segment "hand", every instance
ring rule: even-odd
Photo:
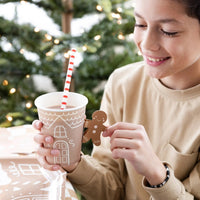
[[[148,181],[151,185],[156,185],[162,183],[166,177],[166,171],[164,166],[155,153],[150,142],[146,132],[143,126],[129,123],[120,122],[113,125],[109,127],[104,131],[103,136],[105,137],[110,136],[110,141],[112,154],[114,159],[121,158],[128,160],[139,174],[145,176]]]
[[[41,166],[46,169],[53,171],[59,170],[62,167],[59,165],[55,164],[51,164],[47,162],[46,157],[49,156],[47,157],[59,156],[60,151],[56,149],[44,148],[47,144],[53,144],[54,140],[54,138],[53,137],[48,135],[44,135],[40,132],[39,134],[35,135],[34,140],[39,146],[37,150],[37,158]],[[41,131],[41,129],[43,125],[41,121],[38,120],[34,120],[32,124],[34,128]],[[67,172],[71,172],[77,167],[78,163],[78,162],[76,163],[68,166],[64,168]]]

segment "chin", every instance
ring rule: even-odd
[[[149,70],[147,67],[146,70],[147,75],[151,77],[152,78],[159,79],[167,77],[161,72],[157,72],[159,71],[155,72],[154,70]]]

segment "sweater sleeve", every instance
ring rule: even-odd
[[[107,152],[100,148],[94,152],[98,155],[96,159],[94,154],[93,157],[87,155],[83,155],[80,162],[78,166],[72,173],[68,173],[68,178],[74,187],[79,190],[84,197],[88,200],[103,200],[101,199],[110,200],[123,199],[124,195],[124,185],[123,180],[119,177],[125,177],[120,173],[125,170],[118,170],[124,165],[120,162],[124,162],[122,160],[115,162],[109,158],[110,156],[103,154]],[[104,162],[98,160],[100,157]]]
[[[198,163],[194,168],[187,179],[186,179],[182,182],[177,179],[174,175],[174,170],[170,167],[169,163],[168,165],[170,169],[170,178],[166,184],[163,187],[159,188],[152,188],[148,187],[147,181],[144,177],[143,182],[143,186],[146,191],[151,195],[151,199],[154,200],[167,199],[165,198],[172,200],[193,200],[200,199],[200,189],[199,191],[200,185],[200,162],[198,162]]]
[[[93,151],[91,156],[86,155],[82,155],[81,160],[78,166],[72,173],[68,173],[68,178],[75,188],[78,189],[87,200],[109,200],[124,199],[125,193],[125,188],[124,188],[127,177],[127,173],[125,169],[124,159],[113,159],[111,154],[110,147],[110,138],[105,138],[101,137],[101,146],[94,146]],[[114,123],[115,119],[113,117],[112,110],[110,107],[110,102],[109,95],[110,93],[108,83],[104,93],[102,103],[101,110],[104,110],[108,116],[108,120],[107,125]]]

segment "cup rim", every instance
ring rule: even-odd
[[[84,108],[88,103],[88,98],[85,96],[81,94],[74,92],[69,92],[69,95],[81,96],[82,97],[84,101],[82,105],[73,107],[72,108],[62,109],[64,110],[60,109],[53,109],[44,107],[40,105],[39,104],[39,99],[45,96],[49,95],[49,96],[53,94],[55,95],[57,95],[55,94],[60,95],[64,93],[60,91],[56,92],[51,92],[44,94],[43,94],[39,96],[35,99],[34,103],[38,110],[39,109],[47,111],[51,111],[54,110],[56,112],[61,112],[72,111],[77,110],[81,108]]]

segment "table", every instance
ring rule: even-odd
[[[55,171],[50,171],[46,170],[40,166],[38,162],[34,153],[37,146],[34,142],[33,138],[37,131],[31,127],[33,125],[25,125],[21,126],[8,128],[0,128],[0,199],[5,200],[79,200],[70,182],[66,178],[67,173],[63,170]]]

